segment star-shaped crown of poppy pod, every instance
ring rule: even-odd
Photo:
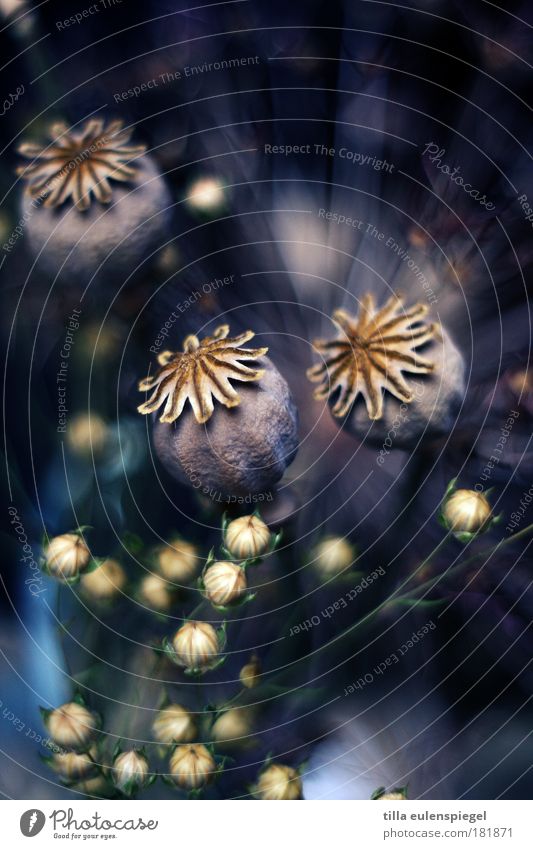
[[[307,375],[312,382],[320,383],[313,396],[318,400],[329,398],[338,391],[338,396],[332,408],[333,416],[343,417],[348,414],[360,393],[363,397],[369,417],[373,421],[382,418],[385,390],[403,402],[410,403],[414,396],[401,372],[428,374],[434,370],[434,364],[417,354],[416,349],[434,339],[437,325],[422,322],[429,309],[425,304],[418,304],[408,309],[403,308],[404,302],[402,296],[394,295],[378,310],[371,294],[366,294],[361,300],[359,312],[355,318],[340,308],[333,313],[333,320],[340,329],[339,338],[329,341],[317,340],[313,343],[315,350],[323,356],[323,361],[308,370]]]
[[[93,198],[106,205],[111,201],[112,191],[108,181],[128,182],[136,176],[137,170],[131,163],[132,159],[144,154],[146,146],[129,144],[132,128],[123,128],[123,122],[119,120],[110,122],[106,127],[103,118],[91,118],[75,131],[62,122],[53,124],[50,128],[51,144],[46,147],[31,143],[22,143],[17,151],[26,158],[32,160],[30,164],[17,167],[17,174],[27,182],[30,195],[34,198],[41,198],[45,207],[54,208],[71,199],[78,210],[85,211],[90,207]]]
[[[221,325],[214,331],[213,336],[200,340],[194,335],[187,336],[183,344],[183,352],[164,351],[158,355],[158,362],[161,367],[153,376],[148,376],[139,383],[139,391],[154,390],[149,399],[138,408],[138,413],[147,414],[155,412],[165,403],[160,422],[172,423],[180,416],[188,398],[198,424],[202,424],[208,421],[214,410],[214,398],[228,408],[238,406],[241,399],[229,381],[258,381],[264,374],[264,369],[252,369],[240,361],[258,359],[268,352],[268,348],[249,349],[241,347],[255,336],[254,332],[248,331],[229,339],[229,325]]]

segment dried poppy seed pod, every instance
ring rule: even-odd
[[[268,526],[257,516],[251,515],[238,518],[229,523],[224,534],[224,544],[228,551],[235,557],[241,560],[258,558],[267,552],[271,544],[272,536]]]
[[[163,578],[157,575],[149,574],[142,579],[138,589],[138,596],[141,603],[160,613],[165,613],[170,609],[173,603],[174,597],[172,585]]]
[[[225,606],[235,604],[243,597],[247,589],[247,582],[245,573],[243,568],[237,564],[229,561],[216,561],[205,570],[203,577],[204,592],[206,597],[214,606]]]
[[[220,744],[224,744],[241,745],[246,743],[252,732],[252,715],[250,710],[245,708],[231,708],[219,716],[215,721],[211,729],[211,733],[213,741]]]
[[[213,779],[216,769],[215,760],[207,748],[201,744],[185,744],[177,747],[171,755],[169,763],[170,778],[176,785],[185,790],[198,790],[206,785]]]
[[[218,660],[221,647],[219,635],[213,626],[208,623],[199,621],[192,621],[184,624],[176,633],[172,641],[172,647],[175,654],[175,659],[178,664],[189,670],[205,670],[211,668]]]
[[[126,582],[126,574],[123,568],[119,562],[113,559],[105,559],[101,565],[91,572],[82,575],[80,585],[84,595],[98,602],[110,601],[121,593],[125,586]]]
[[[51,576],[64,580],[77,578],[82,570],[87,566],[91,558],[90,550],[80,535],[73,533],[67,533],[52,539],[46,547],[44,553],[46,568]]]
[[[358,316],[353,316],[342,310],[336,310],[333,319],[340,329],[336,340],[316,340],[315,346],[323,361],[307,371],[309,379],[320,384],[315,393],[317,399],[328,399],[331,411],[339,425],[358,438],[381,447],[379,463],[383,464],[388,453],[394,448],[410,448],[421,438],[446,434],[452,428],[465,392],[463,357],[441,326],[423,322],[429,308],[422,303],[404,309],[402,296],[393,295],[381,308],[377,308],[372,295],[366,295],[361,299]]]
[[[473,490],[460,489],[452,491],[445,499],[442,508],[442,517],[444,525],[460,539],[467,541],[474,536],[489,528],[493,520],[492,508],[487,498],[480,492]]]
[[[239,678],[243,686],[250,689],[254,688],[259,685],[262,669],[259,658],[255,655],[253,655],[248,663],[243,666],[240,671]]]
[[[46,715],[45,724],[50,735],[56,744],[62,747],[78,750],[85,748],[95,735],[97,728],[96,716],[84,706],[75,702],[68,702],[52,711]]]
[[[170,704],[160,710],[153,723],[153,732],[156,740],[161,743],[167,745],[175,743],[185,743],[192,742],[197,736],[197,726],[190,711],[178,704]]]
[[[297,800],[302,798],[302,783],[299,773],[293,768],[279,764],[273,763],[260,773],[255,789],[255,793],[256,797],[262,800]]]
[[[167,545],[158,550],[156,557],[157,568],[161,575],[167,580],[181,585],[189,582],[197,575],[200,564],[200,559],[196,547],[192,544],[177,538]]]
[[[96,763],[97,751],[96,746],[92,746],[88,752],[76,753],[78,752],[62,752],[54,754],[49,762],[52,769],[60,775],[65,780],[72,781],[87,777],[96,772],[97,767]]]
[[[119,270],[123,275],[134,270],[160,244],[162,232],[168,222],[171,199],[163,180],[144,146],[130,144],[131,129],[123,128],[121,120],[107,123],[101,118],[91,118],[78,128],[71,129],[64,122],[50,126],[51,143],[46,147],[26,143],[19,146],[19,153],[31,162],[20,167],[17,174],[27,183],[22,198],[21,217],[26,223],[27,236],[31,250],[38,258],[39,268],[54,276],[60,272],[65,278],[86,280],[102,269],[108,273]]]
[[[147,784],[149,777],[149,764],[145,755],[141,752],[133,749],[117,755],[113,761],[112,770],[112,777],[113,783],[119,790],[127,795],[135,794]]]
[[[353,564],[356,556],[356,549],[349,541],[342,537],[328,537],[320,542],[315,548],[313,553],[314,565],[321,575],[325,577],[332,577],[343,572]]]
[[[264,353],[266,349],[242,349],[242,345],[255,334],[249,331],[235,338],[228,338],[229,326],[223,325],[215,330],[213,336],[199,341],[196,336],[185,339],[183,354],[166,352],[158,357],[162,368],[154,378],[148,378],[139,385],[141,389],[155,390],[152,396],[138,410],[144,413],[154,412],[165,402],[163,416],[155,424],[153,436],[156,453],[168,472],[181,482],[214,499],[251,497],[251,493],[266,493],[280,479],[295,456],[298,448],[297,425],[297,412],[286,381]],[[192,377],[196,364],[202,360],[203,367],[200,391]],[[248,367],[241,361],[260,358],[260,369]],[[188,397],[193,409],[183,407]],[[229,381],[239,381],[237,391]]]

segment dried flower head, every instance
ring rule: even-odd
[[[218,659],[220,648],[219,634],[211,624],[199,621],[191,621],[185,623],[176,633],[172,641],[172,645],[175,655],[175,659],[178,664],[190,670],[202,670],[209,669]]]
[[[169,765],[170,777],[175,784],[186,790],[198,790],[213,779],[216,768],[216,764],[213,757],[207,748],[201,744],[186,744],[176,747],[170,758]]]
[[[54,538],[50,541],[45,550],[46,567],[49,573],[57,578],[65,580],[77,578],[80,573],[88,564],[91,557],[90,551],[82,537],[75,533],[67,533]]]
[[[260,557],[269,549],[271,542],[271,533],[267,525],[258,516],[251,515],[241,517],[230,522],[225,531],[224,538],[225,546],[232,555],[240,559],[247,559]]]
[[[195,577],[198,571],[200,565],[200,561],[196,547],[192,544],[183,540],[176,538],[169,543],[158,550],[156,558],[158,570],[165,579],[180,584],[185,584]]]
[[[187,336],[183,344],[183,352],[164,351],[158,355],[158,362],[161,367],[153,376],[147,377],[139,383],[139,391],[154,391],[148,400],[137,408],[140,413],[147,414],[155,412],[165,403],[160,422],[172,423],[179,417],[188,398],[198,424],[207,422],[214,410],[213,397],[228,408],[239,406],[240,398],[229,380],[249,382],[258,380],[264,375],[264,369],[254,369],[242,364],[241,360],[255,360],[267,353],[267,348],[248,349],[240,347],[256,335],[250,330],[232,338],[227,338],[230,330],[229,325],[220,325],[214,332],[213,336],[200,340],[194,335]]]
[[[113,559],[107,559],[98,567],[92,571],[82,575],[80,583],[83,593],[88,597],[98,601],[109,601],[119,594],[123,589],[126,583],[126,574],[123,568],[119,562]]]
[[[257,686],[260,680],[262,669],[261,663],[257,655],[252,655],[249,662],[242,667],[239,674],[239,679],[244,687],[251,689]]]
[[[18,147],[19,154],[32,161],[30,165],[18,167],[17,174],[27,181],[29,194],[35,198],[44,198],[44,207],[58,207],[70,198],[78,210],[83,211],[89,209],[93,197],[105,205],[111,201],[112,193],[109,180],[128,182],[136,176],[137,169],[131,165],[131,160],[145,152],[146,146],[129,144],[132,128],[123,128],[123,120],[112,121],[106,127],[103,118],[91,118],[78,129],[72,130],[62,122],[53,124],[50,128],[51,144],[44,148],[34,143],[23,143]]]
[[[383,414],[383,390],[387,391],[404,403],[410,403],[414,397],[401,372],[424,374],[432,373],[434,367],[432,363],[416,354],[415,350],[435,338],[436,324],[424,324],[422,320],[429,308],[421,303],[403,311],[403,299],[395,294],[378,310],[371,294],[362,297],[359,313],[356,319],[340,308],[334,312],[333,319],[341,331],[339,338],[331,341],[315,340],[314,347],[323,357],[323,362],[308,369],[307,376],[313,382],[322,384],[315,390],[314,397],[319,400],[329,398],[339,390],[338,398],[332,408],[333,415],[343,417],[348,414],[359,394],[363,396],[370,420],[379,420]]]
[[[233,604],[241,599],[247,588],[246,576],[243,568],[238,564],[228,561],[216,561],[206,569],[203,578],[205,596],[211,603],[217,606],[224,606]]]
[[[75,702],[69,702],[50,712],[45,721],[47,729],[54,742],[63,747],[75,749],[81,749],[87,746],[94,735],[97,728],[96,717],[84,706]]]
[[[113,762],[112,771],[112,777],[114,785],[120,790],[127,795],[131,795],[135,793],[147,783],[149,776],[149,765],[146,755],[133,749],[117,755]]]
[[[166,745],[174,743],[182,743],[191,742],[197,737],[197,728],[193,716],[190,711],[178,704],[170,704],[160,710],[153,723],[153,729],[154,735],[157,741]]]
[[[296,769],[280,764],[273,763],[260,773],[255,789],[255,795],[262,800],[294,800],[301,799],[302,793],[302,784],[300,776]]]

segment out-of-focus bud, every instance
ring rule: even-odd
[[[101,417],[93,413],[90,415],[84,414],[80,414],[74,417],[67,427],[66,436],[67,445],[72,452],[80,456],[85,457],[97,456],[101,453],[105,446],[108,436],[108,432],[107,425]]]
[[[86,567],[91,558],[89,549],[81,536],[75,533],[68,533],[53,538],[46,547],[45,552],[46,569],[53,576],[64,580],[77,578],[82,570]]]
[[[126,795],[132,795],[136,793],[147,784],[149,776],[149,764],[145,755],[137,750],[133,749],[120,754],[113,760],[112,773],[112,779],[114,784],[120,791]]]
[[[175,660],[182,666],[191,671],[202,671],[208,669],[217,662],[220,650],[220,640],[216,630],[211,624],[199,621],[191,621],[184,624],[176,633],[172,641],[172,645],[175,655]]]
[[[156,718],[153,723],[153,732],[157,741],[166,745],[177,743],[185,743],[192,742],[197,736],[197,729],[196,724],[190,711],[178,704],[170,704],[160,710]]]
[[[255,795],[262,800],[296,800],[302,798],[302,783],[299,773],[294,768],[276,763],[272,763],[260,773],[255,789]]]
[[[138,592],[140,601],[155,610],[159,612],[163,613],[169,610],[173,601],[173,596],[172,585],[168,583],[165,579],[157,575],[149,574],[143,578],[140,584]]]
[[[159,573],[167,580],[179,584],[185,584],[191,581],[197,574],[200,563],[196,547],[192,544],[179,539],[174,539],[170,544],[160,548],[157,554],[157,565]]]
[[[194,210],[205,213],[215,213],[223,207],[225,200],[223,187],[219,180],[215,178],[202,178],[193,183],[189,188],[187,201],[189,206]]]
[[[185,790],[198,790],[206,785],[213,779],[216,769],[216,764],[212,755],[203,744],[185,744],[177,747],[172,754],[169,762],[170,778],[176,785]]]
[[[246,576],[243,567],[229,561],[217,561],[207,568],[203,576],[203,580],[205,596],[213,605],[222,606],[234,604],[241,599],[247,588]]]
[[[387,792],[385,787],[380,787],[372,794],[371,799],[373,800],[394,801],[407,800],[407,787],[399,787]]]
[[[315,547],[314,554],[314,564],[322,576],[327,577],[332,577],[343,572],[353,564],[356,556],[356,549],[349,541],[342,537],[330,537],[323,540]]]
[[[442,507],[442,519],[446,528],[451,531],[462,541],[469,541],[474,535],[489,529],[493,519],[492,508],[485,495],[474,490],[459,489],[455,491],[452,487],[451,493],[445,497]]]
[[[258,517],[254,515],[249,515],[234,520],[226,527],[224,538],[225,546],[233,556],[241,560],[257,558],[267,552],[271,543],[271,534],[267,525]]]
[[[250,710],[245,708],[231,708],[219,716],[213,724],[211,733],[213,740],[217,743],[240,745],[247,743],[252,731],[252,715]]]
[[[96,746],[92,746],[88,752],[79,753],[75,752],[60,752],[53,755],[49,762],[50,767],[67,781],[72,781],[88,777],[97,770],[97,753]]]
[[[64,704],[46,715],[45,722],[46,727],[53,741],[60,746],[71,749],[80,750],[87,747],[97,731],[98,724],[95,715],[84,706],[75,702],[70,702]]]
[[[104,798],[110,795],[111,788],[110,786],[102,775],[94,775],[96,776],[86,778],[81,781],[71,785],[71,789],[87,796],[99,798]]]
[[[260,661],[257,655],[253,655],[248,663],[244,665],[240,671],[239,676],[241,682],[243,686],[250,689],[256,687],[259,683],[262,669]]]
[[[99,601],[109,601],[120,593],[123,589],[126,583],[126,574],[120,563],[112,559],[106,559],[99,567],[92,571],[82,575],[80,584],[84,594],[90,598]]]

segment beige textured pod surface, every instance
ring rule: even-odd
[[[154,443],[157,455],[167,471],[183,483],[214,498],[245,495],[268,491],[282,476],[285,470],[295,457],[298,446],[297,425],[298,421],[296,408],[285,380],[269,359],[265,357],[257,362],[266,372],[257,384],[235,384],[241,400],[239,406],[229,409],[217,403],[210,419],[204,426],[197,423],[189,406],[173,425],[164,424],[156,420],[154,428]]]

